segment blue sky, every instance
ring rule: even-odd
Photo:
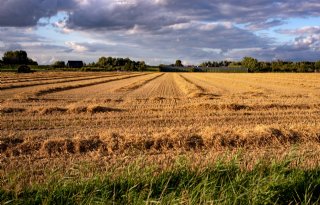
[[[27,51],[30,57],[36,60],[41,64],[50,64],[58,60],[83,60],[87,62],[97,61],[100,56],[128,57],[135,60],[144,60],[150,64],[171,63],[180,58],[186,64],[197,64],[203,61],[212,60],[240,60],[245,56],[251,56],[263,60],[315,61],[320,60],[320,2],[315,0],[298,1],[292,0],[228,0],[86,0],[0,0],[0,55],[9,50],[23,49]]]

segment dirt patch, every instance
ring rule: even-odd
[[[24,142],[24,140],[20,138],[16,138],[6,137],[8,138],[4,138],[0,139],[0,153],[2,153],[6,151],[6,150],[16,146]]]
[[[3,107],[5,108],[0,108],[0,113],[3,114],[18,113],[20,113],[26,111],[26,109],[24,108],[8,107]]]
[[[88,106],[87,108],[87,112],[94,114],[95,113],[113,112],[119,112],[123,111],[123,110],[115,108],[106,107],[97,105],[91,105],[93,106]]]
[[[242,110],[246,110],[251,108],[250,106],[242,104],[238,104],[232,103],[234,104],[225,105],[225,109],[226,107],[227,109],[237,111]],[[222,108],[224,108],[223,105]]]
[[[39,142],[29,141],[31,142],[26,142],[15,147],[11,150],[12,155],[14,156],[27,155],[31,155],[35,153],[40,150],[41,146],[41,143]]]
[[[104,144],[103,141],[102,141],[98,138],[92,138],[94,139],[89,139],[79,140],[78,143],[79,152],[83,154],[84,153],[90,152],[98,150],[101,146],[102,145]]]
[[[202,137],[198,135],[193,135],[189,137],[188,137],[185,142],[186,149],[190,150],[195,149],[199,149],[205,146],[204,141]]]
[[[42,147],[42,152],[51,156],[53,155],[70,154],[74,154],[76,151],[75,144],[72,140],[66,139],[55,139],[51,140],[47,140],[46,143],[45,141]]]
[[[165,97],[153,97],[149,99],[152,101],[162,101],[166,99]]]
[[[106,147],[104,142],[97,137],[92,137],[94,138],[84,139],[65,139],[61,138],[55,139],[51,139],[44,142],[41,149],[41,153],[44,155],[53,156],[76,154],[85,154],[89,152],[99,151],[103,148]]]

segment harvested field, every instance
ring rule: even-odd
[[[309,168],[320,166],[320,74],[239,74],[193,73],[52,73],[48,72],[22,75],[5,73],[1,79],[0,136],[0,167],[2,180],[16,170],[24,169],[30,171],[21,182],[23,186],[43,180],[46,169],[68,170],[72,164],[90,161],[96,163],[94,170],[103,170],[103,167],[111,167],[116,163],[130,164],[135,158],[143,156],[145,163],[156,163],[164,169],[179,156],[189,156],[194,166],[215,160],[224,154],[231,158],[241,151],[243,166],[248,169],[261,159],[280,160],[294,151],[294,159],[291,165]],[[2,181],[2,185],[10,188],[10,182]]]

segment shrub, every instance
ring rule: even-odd
[[[22,65],[18,67],[18,73],[31,73],[32,72],[30,67],[25,65]]]

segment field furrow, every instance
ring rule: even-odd
[[[246,92],[254,91],[258,91],[246,83],[243,84],[236,81],[232,74],[224,74],[226,75],[220,74],[214,75],[210,73],[206,74],[201,73],[203,74],[196,74],[192,75],[188,74],[184,74],[184,75],[189,77],[191,81],[207,89],[210,93],[223,94],[238,94]],[[239,74],[239,77],[241,77],[241,74]]]
[[[260,92],[268,94],[287,95],[306,95],[310,94],[319,95],[319,89],[317,89],[317,83],[311,82],[312,87],[305,87],[306,81],[304,85],[301,81],[297,82],[292,81],[288,80],[289,81],[284,81],[280,79],[265,79],[265,76],[258,76],[262,74],[254,75],[237,75],[233,74],[225,75],[220,75],[208,74],[204,77],[201,76],[206,74],[200,74],[194,76],[198,79],[203,79],[209,84],[213,84],[216,82],[220,82],[220,86],[221,85],[234,92],[243,92],[241,93],[250,92]],[[265,74],[266,76],[271,75],[275,75],[273,74]]]
[[[179,87],[186,95],[186,96],[191,97],[199,97],[205,94],[205,92],[206,92],[204,88],[196,84],[185,77],[181,75],[176,74],[175,76],[175,80],[177,83]]]
[[[152,81],[156,79],[157,78],[161,77],[161,76],[165,74],[156,74],[154,75],[149,78],[138,81],[128,85],[123,86],[115,90],[117,92],[123,92],[135,90]]]
[[[154,78],[158,78],[159,74],[148,74],[141,75],[136,75],[131,78],[124,78],[117,81],[111,81],[96,85],[77,88],[76,89],[61,91],[63,92],[49,94],[44,97],[54,99],[62,99],[67,98],[77,100],[87,100],[98,99],[103,100],[120,99],[124,98],[127,94],[140,87],[140,86],[136,87],[133,86],[145,81],[150,81]],[[124,90],[132,87],[132,88],[128,90]]]
[[[35,75],[33,74],[21,74],[11,73],[7,75],[5,74],[2,75],[2,82],[6,83],[19,82],[24,82],[41,80],[52,79],[60,79],[67,78],[80,77],[84,77],[93,75],[97,75],[97,73],[88,73],[70,72],[40,72]]]
[[[108,75],[104,75],[85,77],[68,77],[52,79],[42,80],[37,80],[27,83],[5,83],[5,84],[0,86],[0,90],[2,90],[27,87],[42,85],[46,85],[62,83],[69,82],[73,82],[87,80],[91,80],[98,79],[106,77],[117,76],[117,74],[106,74]],[[56,80],[57,79],[59,80]]]
[[[177,98],[186,96],[184,94],[178,86],[174,79],[175,74],[171,73],[166,73],[160,77],[150,82],[149,82],[138,89],[129,94],[128,96],[134,99],[153,99],[172,98]]]
[[[64,90],[71,89],[88,86],[99,84],[111,81],[115,79],[122,78],[119,76],[129,77],[127,76],[136,75],[140,75],[138,74],[128,74],[124,73],[120,75],[116,74],[108,75],[98,79],[84,79],[79,81],[65,82],[56,83],[51,85],[40,85],[29,87],[18,88],[10,89],[2,91],[2,94],[1,99],[8,99],[13,98],[22,99],[30,97],[38,96],[43,95],[49,93],[56,92]]]

